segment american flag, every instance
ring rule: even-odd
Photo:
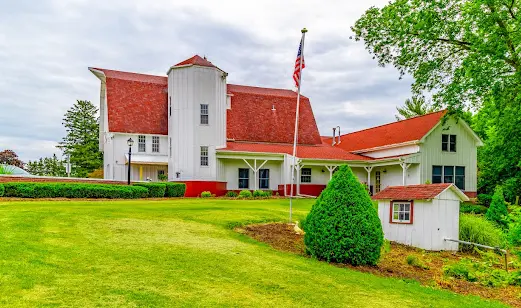
[[[297,57],[295,63],[295,68],[293,76],[293,78],[295,82],[296,87],[298,88],[300,83],[301,73],[300,65],[300,61],[302,61],[302,69],[306,68],[305,67],[305,64],[304,57],[302,53],[302,47],[303,39],[301,39],[298,51]]]

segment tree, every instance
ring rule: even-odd
[[[409,74],[415,78],[412,89],[414,95],[420,95],[426,91],[433,93],[433,99],[436,107],[447,106],[450,114],[458,114],[464,110],[465,104],[479,105],[488,98],[493,98],[496,105],[509,106],[518,104],[521,100],[521,60],[519,52],[521,46],[520,17],[520,1],[482,0],[444,0],[432,1],[410,0],[395,0],[381,9],[371,6],[352,28],[356,40],[363,40],[367,49],[378,61],[381,66],[391,64],[399,70],[401,76]]]
[[[1,152],[0,153],[0,164],[10,165],[18,167],[23,169],[25,164],[20,160],[18,156],[14,151],[10,150],[5,150]]]
[[[406,99],[404,107],[396,107],[399,115],[395,115],[396,119],[399,121],[404,119],[408,119],[414,117],[424,115],[438,110],[432,106],[421,97],[412,97],[412,99]]]
[[[53,154],[53,156],[49,158],[50,157],[40,158],[39,160],[31,162],[30,160],[27,166],[27,171],[34,175],[44,176],[48,176],[63,177],[67,175],[66,173],[65,162],[57,158],[56,154]]]
[[[63,121],[67,134],[59,144],[58,148],[62,149],[65,156],[69,155],[71,164],[73,166],[72,175],[79,177],[85,177],[91,172],[103,166],[102,154],[99,150],[99,125],[97,115],[97,108],[91,102],[79,100],[66,113]]]
[[[381,223],[367,191],[347,165],[342,165],[316,201],[306,219],[305,226],[305,235],[304,239],[307,250],[312,256],[331,262],[347,263],[355,265],[373,265],[377,263],[380,257],[380,251],[383,244],[383,235]]]
[[[495,191],[492,200],[491,204],[485,215],[485,216],[489,221],[493,222],[497,225],[503,229],[507,229],[508,227],[507,216],[508,218],[508,212],[506,204],[503,196],[503,192],[500,186],[498,186]]]

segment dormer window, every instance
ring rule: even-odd
[[[443,134],[442,137],[442,151],[445,152],[456,152],[456,135]]]

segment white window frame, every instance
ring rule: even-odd
[[[209,105],[207,104],[200,104],[200,124],[203,125],[209,125]]]
[[[138,135],[138,152],[142,153],[146,152],[146,136],[144,135]]]
[[[391,223],[406,224],[413,224],[413,208],[414,204],[413,201],[392,201],[390,205],[391,206],[390,213],[391,214],[390,221]],[[408,215],[408,219],[404,218]]]
[[[160,137],[158,136],[152,136],[152,153],[159,153],[160,151]]]
[[[208,167],[209,165],[209,147],[207,146],[201,146],[200,149],[200,166],[204,167]]]

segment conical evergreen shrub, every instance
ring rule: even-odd
[[[319,197],[306,218],[305,235],[304,239],[307,251],[314,257],[330,262],[347,263],[354,265],[374,265],[379,261],[383,238],[382,225],[368,193],[347,165],[343,165],[338,170]]]
[[[507,229],[508,227],[507,219],[508,213],[507,206],[504,197],[502,188],[499,185],[495,190],[490,206],[485,215],[488,220],[494,222],[498,226],[503,229]]]

